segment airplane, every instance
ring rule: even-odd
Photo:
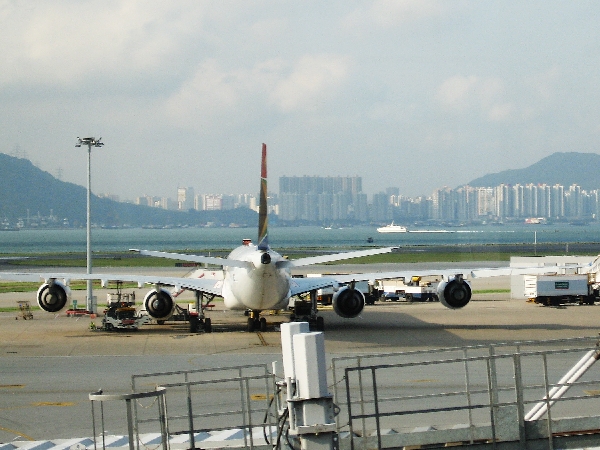
[[[324,320],[318,313],[316,290],[327,287],[335,288],[332,303],[334,311],[341,317],[350,319],[358,317],[364,309],[365,298],[362,292],[354,287],[356,282],[435,275],[442,277],[437,289],[440,302],[449,309],[460,309],[467,305],[471,298],[471,287],[466,277],[495,276],[519,273],[555,273],[557,269],[542,268],[520,269],[503,268],[483,269],[412,271],[394,271],[383,273],[363,273],[309,278],[295,278],[291,276],[291,268],[393,252],[395,247],[377,248],[339,253],[289,260],[271,248],[268,238],[267,179],[267,146],[262,144],[261,172],[257,245],[246,239],[225,258],[134,249],[140,255],[222,266],[222,277],[178,277],[151,275],[56,273],[12,273],[0,272],[0,278],[19,281],[44,280],[37,292],[37,303],[46,312],[57,313],[66,307],[70,298],[70,280],[100,280],[103,287],[110,282],[136,282],[140,288],[146,284],[154,286],[144,297],[144,307],[148,314],[159,322],[167,320],[175,313],[175,293],[183,289],[196,292],[197,314],[190,319],[190,330],[210,332],[212,328],[211,320],[206,315],[207,305],[216,297],[222,297],[226,309],[247,311],[247,328],[249,332],[267,330],[267,323],[261,312],[288,308],[293,297],[295,319],[308,321],[313,328],[320,331],[324,330]],[[309,294],[310,302],[300,296]]]

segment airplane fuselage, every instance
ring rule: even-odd
[[[235,249],[228,255],[228,259],[243,261],[250,263],[248,268],[238,267],[224,267],[223,293],[224,303],[227,308],[236,310],[245,309],[256,311],[284,308],[288,304],[290,293],[290,274],[288,269],[276,267],[276,263],[283,260],[282,256],[273,250],[264,251],[258,250],[256,245],[251,244],[241,246]]]

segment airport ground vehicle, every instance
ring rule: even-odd
[[[379,298],[380,293],[377,287],[368,281],[358,281],[354,282],[354,289],[358,290],[364,295],[366,304],[371,305]],[[332,304],[334,293],[342,287],[351,284],[349,283],[344,283],[335,288],[331,287],[322,288],[317,290],[317,302],[323,305],[328,305]],[[308,277],[314,277],[329,276],[331,275],[313,274],[309,274]]]
[[[595,273],[588,274],[556,275],[529,275],[523,277],[525,294],[527,298],[536,303],[542,304],[546,306],[554,306],[566,303],[593,304],[599,296],[597,284],[595,282]]]
[[[439,301],[437,290],[437,282],[426,281],[422,281],[421,277],[415,276],[407,283],[404,278],[395,279],[382,281],[380,285],[380,292],[381,290],[380,300],[385,301],[398,301],[403,300],[408,302],[417,301]]]
[[[150,322],[151,317],[144,314],[138,314],[135,305],[135,297],[132,298],[129,294],[123,294],[119,292],[118,294],[108,294],[107,299],[108,304],[107,308],[104,312],[104,316],[102,319],[102,328],[107,331],[117,330],[122,329],[135,330],[144,324]]]

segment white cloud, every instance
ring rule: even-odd
[[[360,7],[353,10],[344,16],[341,21],[345,28],[349,30],[358,30],[365,31],[374,26],[381,28],[388,28],[416,22],[443,14],[446,6],[438,0],[377,0],[367,7]]]
[[[476,90],[479,82],[479,78],[472,76],[465,77],[463,76],[455,76],[444,81],[438,89],[437,96],[436,96],[442,105],[459,110],[465,109],[468,105]]]
[[[167,104],[168,113],[178,125],[184,125],[193,127],[217,123],[226,115],[228,123],[247,116],[247,111],[256,108],[258,102],[260,109],[273,108],[280,112],[287,113],[298,110],[314,110],[326,99],[330,98],[347,76],[349,64],[345,58],[328,55],[305,55],[293,64],[279,59],[268,60],[257,63],[250,69],[242,68],[224,70],[215,59],[206,61],[200,65],[192,78],[181,87],[179,91],[168,99]]]
[[[271,19],[266,19],[256,22],[250,26],[250,30],[253,37],[262,43],[271,44],[274,39],[278,39],[286,33],[290,25],[288,20],[284,18],[269,18]]]
[[[526,79],[526,83],[533,91],[537,93],[540,98],[545,101],[550,101],[553,97],[555,93],[557,84],[560,80],[561,76],[561,71],[558,66],[554,66],[543,72],[535,74]]]
[[[187,23],[201,16],[201,9],[192,2],[178,3],[177,7],[158,1],[139,2],[114,0],[107,2],[37,2],[30,9],[22,8],[5,9],[0,17],[2,32],[6,39],[0,39],[0,55],[6,63],[0,76],[0,83],[8,84],[25,81],[46,84],[57,83],[68,85],[79,81],[84,77],[93,77],[99,75],[120,76],[154,69],[179,50],[180,36],[188,31]]]
[[[299,59],[294,66],[292,72],[286,77],[278,82],[270,97],[272,102],[276,104],[282,111],[289,111],[298,109],[305,110],[314,110],[325,100],[331,97],[332,93],[343,83],[347,76],[350,68],[350,64],[347,58],[333,55],[306,55]]]
[[[176,94],[170,97],[166,103],[167,112],[179,125],[194,126],[201,126],[208,122],[212,122],[211,118],[217,119],[227,112],[233,112],[241,94],[240,90],[242,84],[240,75],[234,72],[228,73],[222,70],[216,60],[212,59],[202,63],[191,79],[185,83]]]
[[[439,87],[437,91],[436,98],[443,107],[458,112],[476,111],[482,114],[490,121],[502,121],[510,118],[514,108],[511,102],[505,100],[506,94],[504,84],[499,78],[482,78],[474,76],[454,76],[444,81]]]
[[[497,122],[506,120],[511,118],[514,108],[512,104],[508,103],[502,104],[495,104],[491,106],[487,112],[489,120],[493,122]]]
[[[370,10],[370,14],[374,22],[383,26],[392,26],[406,22],[411,22],[425,18],[440,15],[443,11],[443,6],[439,1],[433,0],[376,0],[373,4]]]

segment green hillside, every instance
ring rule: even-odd
[[[587,190],[600,189],[600,155],[595,153],[559,152],[551,155],[526,168],[504,171],[486,175],[471,181],[469,185],[475,187],[493,187],[502,184],[545,184],[550,185],[559,184],[567,187],[576,184]]]
[[[19,218],[40,216],[44,217],[55,216],[61,225],[66,218],[71,226],[85,226],[86,218],[87,191],[84,187],[58,180],[48,173],[34,166],[29,160],[0,153],[0,220],[5,220],[14,225]],[[210,222],[225,225],[232,223],[251,226],[257,226],[257,214],[246,207],[227,211],[169,211],[157,208],[118,202],[92,195],[91,203],[92,211],[92,223],[101,226],[142,226],[146,225],[157,226],[201,225]]]

